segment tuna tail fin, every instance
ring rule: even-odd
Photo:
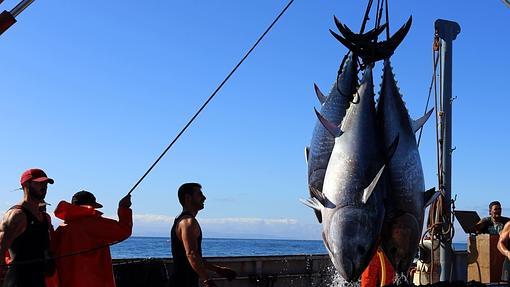
[[[388,40],[381,42],[373,42],[369,41],[361,42],[357,42],[351,38],[346,35],[348,34],[342,36],[347,36],[346,38],[343,37],[330,30],[330,32],[336,39],[350,50],[363,59],[365,65],[373,63],[383,59],[389,58],[393,54],[396,49],[406,36],[411,26],[412,22],[412,15],[405,24],[392,36]],[[367,33],[375,33],[379,31],[376,28],[374,32],[371,31]]]
[[[326,129],[327,130],[328,130],[331,135],[335,137],[339,137],[343,133],[339,126],[337,126],[329,121],[325,118],[314,108],[316,114],[319,120]]]
[[[439,196],[441,194],[440,191],[436,191],[435,188],[435,187],[432,188],[424,192],[424,201],[425,203],[424,208],[425,208],[432,204]]]
[[[324,95],[321,91],[317,85],[317,84],[314,83],[314,89],[318,99],[322,106],[323,103],[324,105],[324,103],[327,99],[326,95],[325,97]]]
[[[307,145],[305,148],[305,162],[308,164],[309,155],[310,149]]]
[[[335,24],[339,31],[347,40],[360,46],[368,42],[376,40],[379,35],[385,30],[388,24],[383,24],[363,34],[357,34],[351,31],[346,25],[342,24],[335,15],[334,18]]]
[[[432,109],[428,111],[425,115],[420,118],[416,120],[412,121],[412,128],[415,133],[421,128],[423,127],[423,126],[427,121],[431,115],[434,109],[433,107]]]
[[[364,189],[362,197],[362,203],[365,204],[366,204],[369,198],[372,194],[385,168],[385,165],[383,165],[372,181],[369,185],[369,186]]]

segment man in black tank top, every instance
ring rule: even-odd
[[[53,179],[47,177],[46,173],[40,169],[29,169],[22,174],[20,182],[24,193],[23,201],[6,212],[0,226],[0,266],[4,266],[5,262],[5,256],[7,249],[12,260],[6,273],[3,284],[4,287],[44,287],[45,283],[44,279],[45,275],[50,275],[54,270],[45,258],[49,257],[49,246],[51,222],[48,222],[49,216],[40,210],[39,204],[44,202],[47,190],[48,183],[53,184]],[[0,278],[4,278],[4,274],[0,274]]]
[[[229,268],[216,265],[207,262],[202,256],[201,241],[202,243],[202,233],[198,222],[195,217],[200,209],[204,209],[204,202],[206,198],[201,191],[201,185],[197,183],[185,183],[179,188],[178,193],[179,201],[183,207],[183,211],[175,220],[171,230],[171,236],[172,252],[174,263],[174,269],[172,277],[173,286],[178,287],[198,287],[201,280],[202,286],[209,287],[217,286],[209,277],[207,270],[216,272],[217,274],[230,280],[236,278],[236,272]]]

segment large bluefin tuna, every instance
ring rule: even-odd
[[[340,127],[328,122],[325,118],[318,114],[320,120],[335,137],[335,142],[325,176],[322,197],[316,196],[307,200],[305,204],[322,212],[323,239],[333,264],[345,280],[356,281],[368,264],[375,251],[384,216],[384,209],[383,198],[385,190],[384,181],[377,183],[384,169],[385,157],[377,133],[376,126],[372,71],[372,67],[368,65],[364,72],[363,79],[353,104],[349,108]]]
[[[353,98],[353,94],[357,88],[357,62],[355,57],[350,53],[337,80],[333,85],[328,96],[326,98],[315,84],[315,91],[321,103],[320,113],[329,121],[335,125],[339,125],[344,117],[348,107]],[[329,160],[334,144],[334,138],[326,129],[320,121],[317,121],[312,136],[310,147],[306,148],[306,157],[308,165],[308,183],[310,194],[313,198],[314,193],[321,193],[322,191],[324,178]],[[319,222],[321,222],[321,216],[319,211],[315,211]]]
[[[426,121],[432,112],[432,110],[417,121],[412,121],[405,106],[396,83],[389,60],[385,60],[383,76],[377,114],[378,123],[384,144],[389,144],[398,134],[399,143],[393,156],[389,161],[387,168],[390,186],[389,197],[387,201],[385,225],[382,234],[382,248],[397,272],[406,272],[410,266],[417,252],[423,225],[425,201],[425,193],[424,178],[415,133]]]

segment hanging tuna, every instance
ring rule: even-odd
[[[417,252],[423,226],[425,202],[426,204],[424,178],[415,132],[420,129],[430,116],[433,110],[431,110],[421,118],[415,121],[411,120],[398,89],[392,70],[389,58],[384,63],[383,77],[378,105],[377,119],[384,144],[390,144],[397,134],[399,138],[399,144],[393,156],[388,162],[388,171],[390,186],[389,197],[387,201],[385,225],[382,234],[382,246],[385,253],[397,272],[407,272]]]

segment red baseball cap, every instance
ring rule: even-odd
[[[29,181],[42,182],[47,182],[53,185],[54,181],[54,180],[50,178],[48,178],[46,174],[43,170],[36,168],[31,168],[33,169],[29,169],[22,173],[20,181],[21,185],[23,185],[27,182]]]

